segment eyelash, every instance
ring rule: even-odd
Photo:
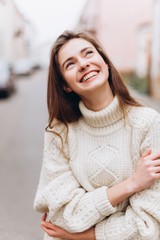
[[[92,54],[93,52],[94,51],[90,50],[86,52],[85,56],[89,55],[87,54]],[[75,63],[71,62],[70,62],[66,65],[66,69],[71,65]]]
[[[86,52],[86,57],[88,54],[92,54],[94,52],[91,50]]]
[[[69,62],[66,66],[67,69],[71,64],[72,66],[73,62]]]

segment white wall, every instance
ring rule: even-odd
[[[24,34],[26,22],[24,18],[18,11],[13,1],[14,0],[5,0],[5,3],[0,2],[0,58],[3,58],[7,60],[11,63],[15,60],[19,58],[27,57],[28,55],[28,47],[26,39]]]
[[[142,77],[147,77],[148,73],[149,75],[150,65],[150,58],[151,40],[151,25],[149,24],[143,24],[145,25],[140,25],[138,30],[137,33],[137,54],[136,69],[136,73],[139,77],[144,78]]]
[[[160,89],[160,0],[154,0],[154,10],[153,27],[152,44],[151,65],[151,88],[153,96],[160,99],[160,93],[159,95]]]

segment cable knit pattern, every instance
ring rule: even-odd
[[[68,125],[69,130],[67,140],[65,143],[66,130],[63,124],[59,124],[55,126],[54,131],[59,132],[64,140],[64,153],[61,152],[61,141],[59,137],[54,134],[49,132],[45,132],[44,145],[44,156],[38,188],[34,203],[34,207],[37,211],[44,212],[49,212],[49,218],[51,222],[71,232],[81,232],[95,225],[96,240],[160,240],[160,181],[155,182],[150,188],[135,194],[115,207],[112,207],[107,197],[106,189],[128,178],[132,173],[142,154],[150,146],[153,152],[160,152],[160,115],[155,111],[151,109],[143,107],[128,107],[125,125],[117,97],[115,97],[109,106],[101,111],[95,112],[88,110],[81,101],[79,105],[82,116],[79,121]],[[53,239],[46,235],[45,240]]]

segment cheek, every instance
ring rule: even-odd
[[[66,76],[63,76],[65,83],[66,86],[68,87],[72,87],[72,82],[70,77],[65,75]]]
[[[107,78],[108,80],[109,74],[109,70],[107,65],[105,64],[104,63],[102,70]]]
[[[95,63],[97,64],[103,69],[107,68],[107,64],[106,64],[101,56],[97,56],[96,60],[95,58]]]
[[[106,68],[106,73],[108,79],[109,76],[109,72],[108,68]]]
[[[76,82],[76,71],[72,70],[70,71],[68,71],[68,72],[64,74],[64,78],[67,83],[70,84],[71,83],[72,84],[75,80]]]

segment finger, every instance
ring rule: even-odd
[[[49,220],[48,222],[52,224],[53,225],[58,228],[58,226],[54,224]]]
[[[66,230],[52,223],[51,222],[50,220],[49,223],[51,223],[52,227],[52,230],[53,228],[55,232],[60,231],[66,231]]]
[[[49,235],[49,236],[54,237],[56,236],[56,232],[43,226],[40,227]]]
[[[146,157],[147,160],[156,160],[160,158],[160,152],[158,153],[153,153]]]
[[[156,173],[160,173],[160,167],[155,167],[155,171]]]
[[[41,221],[45,221],[47,216],[47,213],[45,213],[42,217]]]
[[[157,160],[153,161],[155,167],[156,167],[160,166],[160,159],[155,159]]]
[[[160,172],[158,173],[156,173],[155,176],[155,180],[159,180],[160,178]]]
[[[144,152],[142,156],[143,158],[151,154],[151,150],[152,152],[151,148],[148,148],[145,153]]]
[[[49,222],[41,222],[41,225],[45,227],[53,230],[56,231],[56,226],[53,224]]]

